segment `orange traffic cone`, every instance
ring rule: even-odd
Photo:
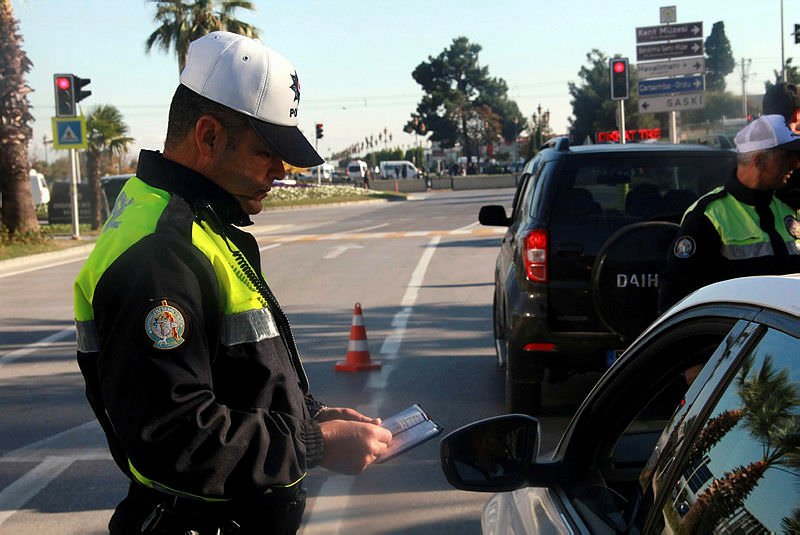
[[[381,364],[376,362],[372,363],[367,343],[366,330],[363,321],[362,312],[360,303],[355,303],[354,312],[351,328],[346,361],[335,363],[335,371],[351,371],[349,372],[361,371],[380,370]]]

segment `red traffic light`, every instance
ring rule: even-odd
[[[70,82],[69,78],[65,77],[57,77],[56,82],[57,86],[61,89],[66,90],[70,88]]]
[[[625,62],[619,61],[618,61],[614,63],[613,68],[616,73],[621,73],[625,71],[626,67],[626,66]]]

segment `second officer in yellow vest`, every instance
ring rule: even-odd
[[[773,195],[800,162],[800,138],[788,128],[781,115],[765,115],[750,123],[736,135],[737,165],[735,173],[725,184],[706,194],[693,204],[684,215],[680,230],[668,255],[668,268],[659,292],[662,311],[695,289],[713,282],[744,276],[800,272],[800,223],[797,211]]]

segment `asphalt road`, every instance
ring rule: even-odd
[[[502,230],[479,226],[476,217],[482,204],[511,204],[512,188],[412,195],[409,201],[270,211],[255,217],[251,230],[259,240],[265,276],[290,317],[315,396],[332,406],[352,406],[370,415],[387,416],[418,402],[448,431],[474,420],[503,413],[502,374],[496,369],[491,326],[492,272]],[[128,485],[110,460],[103,437],[83,397],[83,385],[75,360],[71,285],[82,263],[81,256],[20,265],[0,264],[0,412],[0,534],[97,534],[106,532],[106,521]],[[318,467],[306,478],[310,497],[302,529],[305,534],[358,533],[428,534],[480,532],[480,512],[489,495],[452,490],[439,469],[437,438],[383,464],[374,465],[357,477],[336,475]],[[345,360],[354,303],[361,303],[372,360],[383,365],[379,371],[350,373],[333,370],[336,362]],[[543,417],[544,450],[553,448],[567,417]]]

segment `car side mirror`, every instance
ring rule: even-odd
[[[479,221],[482,225],[491,226],[503,226],[508,227],[510,224],[510,220],[506,215],[505,208],[500,205],[489,205],[481,207],[479,214]]]
[[[442,439],[440,447],[440,457],[442,469],[450,484],[456,488],[469,491],[498,492],[512,491],[525,486],[530,468],[535,463],[539,448],[540,433],[538,420],[529,416],[520,414],[511,414],[484,419],[464,426],[450,433]]]

